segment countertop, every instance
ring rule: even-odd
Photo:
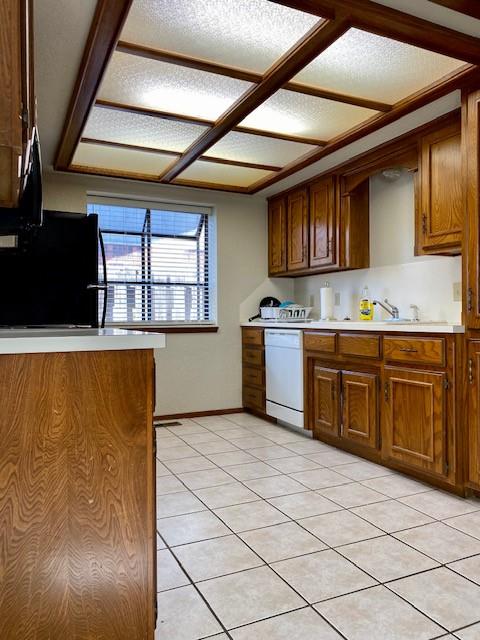
[[[298,322],[260,321],[246,322],[241,323],[241,327],[259,327],[281,329],[312,329],[328,330],[380,332],[419,333],[465,333],[465,327],[459,324],[443,322],[405,322],[351,321],[324,321]]]
[[[101,329],[76,328],[68,329],[12,329],[0,329],[0,354],[40,353],[55,352],[100,351],[146,349],[155,349],[164,348],[166,343],[165,334],[149,333],[111,328]]]

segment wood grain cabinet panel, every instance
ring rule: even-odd
[[[243,407],[247,408],[259,413],[265,414],[266,393],[265,392],[265,362],[264,339],[264,332],[263,328],[243,327],[242,331],[242,399]]]
[[[268,209],[268,266],[270,275],[278,275],[286,272],[287,266],[287,224],[286,199],[282,197],[270,201]]]
[[[447,374],[434,372],[422,372],[391,367],[385,367],[384,374],[384,420],[383,445],[386,457],[436,474],[442,475],[446,473],[446,444],[445,440],[446,418],[445,383]]]
[[[242,327],[242,343],[245,345],[263,346],[264,332],[262,328],[256,328]]]
[[[468,371],[469,393],[468,399],[469,403],[468,455],[468,479],[475,486],[480,488],[480,341],[469,341],[468,350]]]
[[[465,246],[467,251],[465,289],[463,299],[463,313],[467,327],[473,329],[480,329],[480,178],[480,89],[468,94],[464,100],[462,114],[465,125],[464,129],[465,135],[463,140],[466,169],[466,239]]]
[[[338,350],[340,354],[345,355],[380,359],[380,336],[376,335],[367,335],[340,333],[338,337]]]
[[[265,387],[265,376],[263,368],[256,368],[248,366],[243,366],[243,373],[242,377],[244,386],[245,385],[260,387]]]
[[[311,395],[313,422],[313,431],[314,435],[321,434],[326,434],[336,436],[340,436],[340,388],[341,372],[337,370],[326,368],[316,364],[313,369],[313,374]]]
[[[414,338],[402,336],[385,336],[383,341],[384,347],[384,356],[386,361],[397,362],[421,363],[426,364],[437,365],[441,367],[445,366],[445,342],[444,338]]]
[[[373,374],[342,371],[342,437],[371,448],[377,448],[378,440],[378,376]]]
[[[336,241],[335,190],[336,185],[334,176],[327,176],[327,177],[317,181],[310,185],[309,192],[310,249],[309,254],[309,263],[310,267],[330,267],[336,264],[337,258]]]
[[[419,245],[424,252],[431,253],[460,253],[461,247],[464,212],[464,204],[462,174],[462,158],[460,122],[442,128],[422,138],[421,142],[420,171],[420,195],[421,205],[418,211],[421,216],[420,226],[421,234],[421,241]]]
[[[243,347],[243,363],[247,364],[260,367],[264,367],[264,353],[263,349],[259,349],[247,347]]]
[[[33,80],[33,0],[3,0],[0,4],[0,207],[14,207],[18,206],[23,187],[32,138],[35,113],[35,106]]]
[[[314,332],[304,331],[303,338],[304,349],[307,351],[318,351],[328,353],[335,353],[336,349],[336,333],[318,332]]]
[[[149,351],[108,351],[104,352],[56,353],[0,356],[0,396],[3,402],[0,417],[0,520],[1,524],[0,549],[0,637],[6,640],[53,639],[153,640],[155,621],[155,483],[152,414],[152,381],[153,353]]]
[[[308,268],[308,240],[309,236],[308,221],[308,194],[306,188],[302,188],[290,192],[287,197],[287,267],[288,271],[293,271]]]

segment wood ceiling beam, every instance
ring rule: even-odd
[[[475,18],[480,20],[480,4],[478,0],[429,0],[434,3]]]
[[[94,138],[82,137],[80,142],[87,144],[92,144],[137,151],[170,156],[179,158],[182,152],[175,152],[175,151],[130,144],[113,141],[108,141]],[[199,159],[206,162],[216,163],[233,166],[270,171],[274,172],[278,171],[283,167],[274,165],[261,163],[253,163],[245,161],[239,161],[213,156],[201,156]]]
[[[280,88],[325,49],[347,31],[349,25],[345,19],[336,21],[325,21],[311,29],[304,37],[272,66],[265,74],[261,82],[251,87],[218,119],[213,127],[202,134],[182,155],[178,161],[164,172],[160,177],[164,182],[170,182],[226,134],[239,124],[242,120]]]
[[[479,39],[429,21],[377,3],[370,0],[270,0],[276,3],[319,16],[333,15],[350,21],[351,26],[406,43],[476,65],[480,65],[480,43]]]
[[[164,62],[229,77],[258,85],[262,80],[261,74],[234,67],[216,63],[169,51],[150,48],[129,42],[121,41],[117,44],[117,51],[157,61]],[[370,109],[377,111],[386,112],[391,111],[392,105],[382,102],[332,91],[318,87],[289,81],[282,88],[286,90]]]
[[[480,68],[473,65],[464,65],[460,70],[456,70],[441,80],[397,103],[389,113],[380,114],[371,118],[328,142],[326,146],[303,156],[299,161],[295,161],[286,166],[276,174],[265,178],[251,186],[250,193],[254,194],[274,184],[307,167],[337,150],[375,131],[443,96],[455,90],[470,85],[476,85],[480,80]]]
[[[155,110],[142,107],[98,99],[95,104],[95,106],[141,115],[145,115],[173,121],[200,125],[209,127],[213,127],[214,121],[188,116]],[[246,127],[238,126],[232,129],[232,131],[287,141],[315,146],[324,146],[328,141],[315,138],[294,136],[292,135],[254,129]]]
[[[95,98],[98,89],[111,56],[117,44],[122,28],[132,4],[132,0],[98,0],[71,98],[55,158],[54,165],[56,169],[63,170],[69,166]]]
[[[102,177],[110,177],[122,179],[139,181],[160,184],[158,177],[147,174],[137,173],[128,171],[93,167],[81,165],[71,165],[64,171],[77,174],[85,174]],[[186,186],[196,188],[245,194],[249,194],[249,187],[233,185],[223,185],[215,183],[192,181],[182,179],[171,183],[180,186]]]

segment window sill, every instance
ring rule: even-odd
[[[137,331],[159,333],[218,333],[219,327],[215,325],[159,325],[155,326],[149,325],[126,325],[122,326],[118,326],[118,328]]]

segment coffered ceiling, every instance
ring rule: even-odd
[[[56,157],[56,169],[253,193],[312,163],[333,150],[466,83],[475,76],[480,59],[479,40],[365,0],[307,0],[301,1],[241,0],[99,0]]]

